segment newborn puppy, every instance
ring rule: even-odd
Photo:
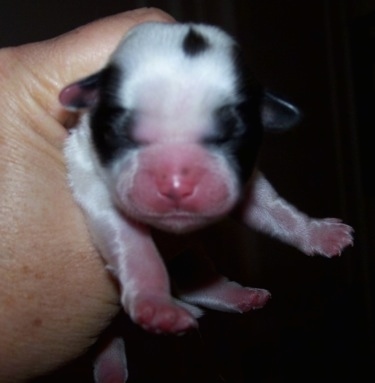
[[[195,305],[226,311],[241,312],[261,307],[268,301],[269,294],[266,290],[246,288],[217,274],[206,283],[181,294],[179,301],[171,296],[169,278],[162,258],[151,237],[150,228],[179,234],[197,230],[219,220],[233,212],[248,226],[276,237],[310,255],[316,253],[329,257],[339,254],[343,248],[352,243],[351,228],[336,219],[316,219],[308,217],[280,197],[260,172],[254,168],[263,131],[286,130],[299,122],[299,111],[292,105],[263,90],[253,79],[242,72],[239,48],[232,38],[216,27],[198,24],[175,24],[147,23],[136,27],[127,34],[111,57],[107,66],[97,73],[66,87],[60,94],[60,102],[68,109],[82,112],[81,118],[67,140],[65,150],[70,185],[76,200],[85,214],[94,241],[110,270],[120,281],[122,305],[133,321],[147,330],[157,333],[181,333],[197,325],[196,318],[201,312]],[[97,381],[106,381],[103,367],[109,359],[105,351],[97,364]],[[116,340],[112,349],[122,350],[121,344]]]

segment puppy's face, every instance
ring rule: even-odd
[[[215,27],[201,25],[148,23],[135,28],[126,37],[112,56],[108,65],[103,71],[68,87],[62,93],[60,99],[65,106],[72,108],[90,107],[89,134],[98,158],[98,166],[118,208],[135,219],[166,231],[185,232],[209,224],[230,212],[238,201],[244,184],[251,174],[260,144],[264,121],[273,122],[275,108],[270,104],[275,104],[281,109],[293,108],[288,104],[281,106],[278,99],[264,96],[259,87],[254,84],[250,86],[241,73],[237,46],[229,36]]]

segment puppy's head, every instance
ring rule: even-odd
[[[59,97],[65,107],[76,110],[87,109],[89,114],[89,135],[98,158],[98,164],[113,195],[114,201],[123,212],[138,220],[166,230],[179,232],[195,229],[216,220],[231,211],[240,198],[243,187],[252,172],[260,145],[263,130],[287,129],[298,120],[299,113],[292,105],[266,92],[242,71],[243,65],[236,42],[224,32],[216,27],[198,24],[176,24],[146,23],[134,28],[124,39],[111,57],[107,66],[100,72],[66,87]]]

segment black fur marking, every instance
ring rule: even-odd
[[[238,164],[240,172],[240,178],[243,183],[246,183],[250,177],[252,173],[257,159],[263,136],[263,128],[260,117],[260,97],[256,92],[252,94],[253,90],[249,90],[248,93],[247,100],[241,104],[237,106],[236,111],[240,117],[240,120],[245,128],[241,134],[236,136],[236,138],[233,152]]]
[[[216,111],[214,118],[215,130],[214,134],[204,139],[204,144],[211,148],[224,151],[225,155],[230,158],[238,172],[239,178],[243,184],[247,182],[253,170],[260,146],[262,137],[262,128],[259,116],[259,109],[247,101],[239,105],[227,105],[220,108]],[[252,102],[256,101],[253,97]]]
[[[98,84],[100,81],[102,73],[100,72],[94,74],[89,76],[78,82],[78,83],[82,89],[83,88],[86,90],[95,90],[98,86]]]
[[[108,165],[126,150],[134,149],[137,145],[131,138],[132,128],[134,120],[134,114],[129,110],[118,104],[116,97],[118,90],[118,85],[124,75],[123,71],[119,70],[116,66],[112,65],[103,70],[100,82],[99,101],[97,105],[92,111],[90,123],[92,134],[93,142],[97,151],[99,158],[103,165]]]
[[[218,150],[223,150],[228,157],[232,160],[242,183],[246,183],[252,174],[261,144],[263,133],[263,129],[260,112],[262,96],[262,89],[258,83],[249,75],[244,65],[238,46],[234,46],[232,53],[232,60],[234,64],[234,70],[238,77],[237,82],[237,93],[242,101],[237,104],[229,105],[224,105],[216,110],[214,117],[215,133],[204,139],[204,144]]]
[[[194,29],[190,27],[189,31],[185,37],[183,41],[183,51],[189,56],[196,56],[200,54],[209,48],[209,44],[205,37]]]

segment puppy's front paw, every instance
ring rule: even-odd
[[[317,253],[330,258],[336,255],[340,255],[343,249],[349,245],[353,245],[353,237],[352,235],[353,231],[352,227],[343,223],[338,219],[334,218],[328,218],[324,219],[316,219],[312,220],[309,226],[309,241],[306,247],[306,252],[311,255]]]

